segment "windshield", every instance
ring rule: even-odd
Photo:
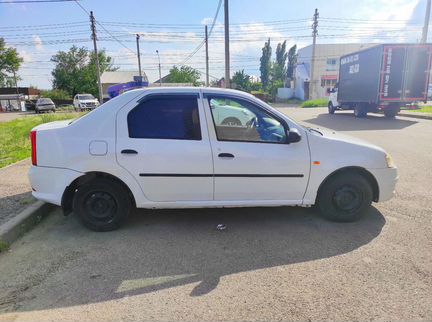
[[[92,95],[88,94],[84,95],[79,95],[78,98],[80,100],[93,100],[96,98]]]

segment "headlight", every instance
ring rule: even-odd
[[[386,160],[388,168],[396,168],[396,166],[394,162],[392,157],[388,154],[386,154]]]

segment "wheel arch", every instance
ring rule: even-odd
[[[64,215],[69,215],[72,211],[72,204],[75,193],[78,187],[93,180],[97,178],[106,178],[114,181],[122,185],[126,190],[131,200],[133,206],[136,207],[136,202],[135,197],[130,188],[126,185],[124,181],[113,175],[105,172],[93,171],[88,172],[77,178],[68,185],[63,193],[61,203]]]
[[[340,174],[349,172],[350,173],[357,173],[361,175],[368,181],[372,188],[373,196],[373,201],[376,202],[379,200],[379,186],[377,181],[373,174],[364,168],[357,166],[348,166],[336,170],[327,176],[321,183],[317,191],[317,199],[322,189],[328,181],[330,179],[337,175],[341,175]]]

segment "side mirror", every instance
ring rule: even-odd
[[[287,142],[288,144],[292,143],[296,143],[302,140],[300,139],[302,138],[300,133],[297,129],[293,128],[289,130],[287,134]]]

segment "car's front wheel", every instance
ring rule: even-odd
[[[335,107],[334,107],[332,102],[329,102],[328,105],[328,113],[330,114],[334,114],[335,112]]]
[[[115,181],[105,178],[97,178],[79,187],[76,192],[73,201],[73,212],[78,215],[84,225],[88,228],[94,231],[109,231],[117,229],[127,220],[131,207],[131,200],[127,191],[122,185]]]
[[[365,177],[358,173],[341,172],[332,177],[330,177],[320,189],[317,199],[317,204],[322,215],[324,217],[332,221],[343,222],[350,222],[358,220],[364,215],[366,210],[370,207],[373,197],[373,193],[371,185]]]

